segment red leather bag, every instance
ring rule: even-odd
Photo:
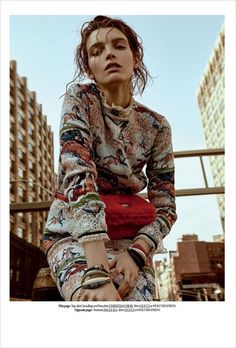
[[[106,215],[106,221],[108,228],[108,236],[113,239],[134,238],[140,228],[144,226],[149,224],[155,220],[156,216],[156,211],[154,206],[141,197],[137,195],[127,195],[105,194],[99,193],[102,200],[106,205],[105,211]]]

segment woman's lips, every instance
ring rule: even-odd
[[[113,69],[112,70],[121,68],[122,67],[118,64],[114,63],[111,63],[107,65],[105,69],[105,71],[109,70]]]

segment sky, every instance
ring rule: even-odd
[[[196,92],[211,54],[219,32],[224,22],[224,16],[216,15],[126,15],[115,15],[126,21],[139,35],[143,41],[144,51],[144,61],[153,77],[142,97],[135,96],[136,99],[150,108],[166,116],[172,127],[173,145],[175,151],[204,149],[206,146],[197,103]],[[17,61],[18,74],[28,78],[28,89],[36,91],[37,97],[37,102],[42,104],[44,113],[47,117],[47,121],[54,133],[55,151],[55,170],[57,170],[58,154],[58,133],[62,100],[61,96],[65,91],[65,85],[73,79],[75,69],[74,60],[74,51],[80,39],[80,27],[85,21],[90,20],[93,16],[35,15],[18,15],[10,17],[10,58]],[[177,197],[177,209],[178,219],[164,243],[168,250],[176,250],[176,241],[180,239],[183,234],[198,234],[200,240],[212,241],[212,236],[222,232],[216,196],[201,196]],[[185,188],[204,187],[199,158],[194,159],[176,159],[176,189]],[[207,168],[209,184],[213,184],[209,168],[208,159],[204,159]]]

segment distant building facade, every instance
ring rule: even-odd
[[[162,261],[156,261],[154,262],[155,270],[155,281],[156,295],[156,299],[160,301],[170,301],[174,300],[172,285],[170,265],[166,258]]]
[[[37,103],[36,98],[36,93],[27,89],[27,79],[18,75],[16,61],[11,61],[10,64],[10,199],[11,203],[23,202],[47,201],[52,200],[52,194],[55,190],[54,158],[53,141],[53,133],[47,123],[47,119],[42,112],[42,105]],[[37,247],[38,247],[42,239],[43,231],[47,212],[36,212],[32,213],[24,213],[12,214],[10,217],[10,232]]]
[[[225,77],[225,32],[223,27],[220,32],[204,73],[204,74],[197,91],[197,97],[206,144],[208,148],[224,148],[224,112],[225,108],[224,103]],[[211,156],[210,161],[213,178],[216,187],[224,186],[225,181],[224,178],[224,156]],[[224,195],[217,195],[217,197],[222,225],[224,230],[225,207]]]
[[[173,292],[176,296],[176,300],[180,300],[184,298],[195,299],[201,299],[202,296],[210,299],[214,299],[214,291],[221,289],[221,297],[223,296],[224,286],[224,241],[212,242],[199,241],[197,235],[183,235],[181,241],[177,243],[177,248],[176,255],[172,257],[172,280],[175,285]]]

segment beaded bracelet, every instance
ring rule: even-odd
[[[100,277],[88,280],[82,284],[82,288],[85,289],[95,289],[103,285],[111,282],[111,278],[110,277],[104,278],[106,277],[98,278]]]
[[[81,283],[85,283],[84,282],[87,278],[91,279],[95,277],[96,276],[102,276],[106,277],[110,275],[106,272],[97,270],[90,270],[88,271],[82,276]]]
[[[105,269],[103,265],[102,264],[100,265],[95,265],[91,267],[87,268],[86,268],[82,271],[84,271],[84,274],[92,270],[97,270],[102,271],[108,274],[110,273]]]
[[[146,257],[148,256],[146,251],[145,250],[140,244],[136,243],[132,244],[129,246],[136,249],[138,249],[144,253]]]
[[[136,251],[131,249],[131,247],[130,249],[128,246],[127,251],[133,260],[140,269],[141,269],[145,266],[145,262],[141,255]]]
[[[147,256],[146,255],[143,251],[139,249],[132,246],[129,246],[129,250],[133,250],[137,252],[139,254],[141,254],[139,255],[143,258],[145,263],[146,263]]]

